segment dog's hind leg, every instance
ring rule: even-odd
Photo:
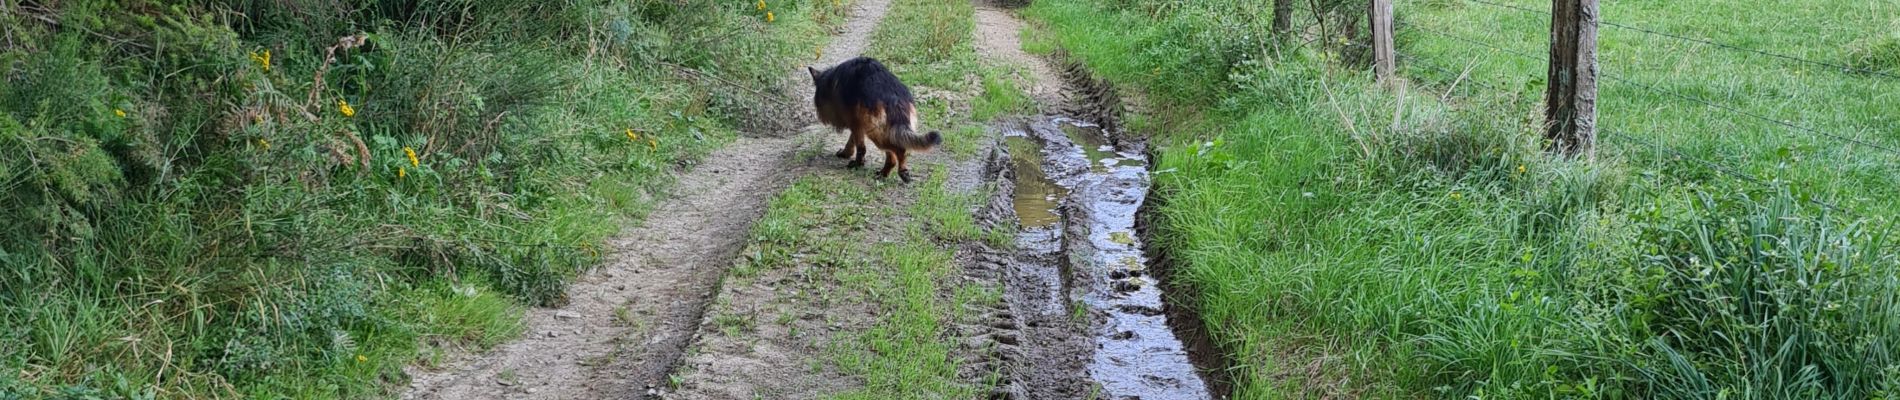
[[[907,166],[908,157],[907,153],[908,149],[904,149],[900,148],[894,152],[897,159],[897,174],[904,183],[912,183],[912,176]]]
[[[851,167],[861,167],[865,164],[864,160],[867,152],[867,146],[866,146],[860,142],[855,149],[854,160],[848,165]]]
[[[897,153],[892,151],[887,150],[884,152],[885,156],[885,163],[883,167],[877,175],[878,178],[887,178],[896,167],[898,158]]]
[[[864,137],[859,129],[852,129],[848,137],[847,141],[842,149],[834,155],[839,158],[851,158],[855,148],[859,149],[863,146],[862,142]]]

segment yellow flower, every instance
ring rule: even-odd
[[[1522,174],[1526,172],[1527,170],[1526,166],[1522,164],[1520,164],[1517,168],[1517,172],[1518,174]]]
[[[632,141],[638,142],[639,136],[632,128],[628,128],[625,133],[628,138]]]
[[[1463,198],[1462,194],[1456,191],[1454,191],[1450,193],[1449,197],[1454,200],[1460,200]]]
[[[653,150],[657,150],[657,141],[650,137],[649,136],[648,141],[651,149]]]
[[[818,59],[822,58],[823,53],[822,52],[823,49],[822,46],[814,49],[814,60],[818,60]]]
[[[338,108],[341,114],[347,117],[352,117],[355,115],[355,111],[349,104],[346,100],[339,99],[337,103],[338,104]]]
[[[113,109],[117,117],[123,118],[127,117],[127,113],[124,110],[120,109]]]
[[[765,10],[766,6],[766,5],[765,1],[761,0],[759,0],[756,5],[756,9],[759,10]]]
[[[412,167],[419,167],[419,160],[416,153],[412,148],[405,146],[403,150],[406,156],[411,163]]]
[[[768,11],[766,14],[766,22],[771,23],[769,22],[774,22],[775,18],[775,17],[773,13]]]
[[[359,354],[355,358],[358,363],[367,362],[368,360],[366,356]]]
[[[270,148],[270,144],[268,140],[264,138],[259,138],[257,142],[262,151],[268,151]]]
[[[271,63],[271,54],[269,50],[265,50],[260,53],[254,52],[249,55],[251,59],[259,63],[262,68],[265,72],[269,72]]]
[[[406,177],[406,171],[403,167],[399,167],[398,169],[398,173],[397,177],[400,179]]]

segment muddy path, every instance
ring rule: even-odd
[[[1021,22],[1002,10],[978,8],[977,15],[980,49],[985,55],[1022,64],[1036,82],[1028,86],[1042,114],[997,124],[1005,145],[991,153],[989,164],[1000,171],[1004,187],[981,215],[990,220],[1013,220],[1020,228],[1013,248],[988,248],[971,268],[989,270],[1002,282],[1007,313],[991,324],[1005,367],[998,393],[1001,397],[1033,399],[1205,399],[1217,397],[1181,337],[1194,333],[1176,331],[1192,324],[1171,323],[1171,319],[1193,319],[1170,306],[1136,229],[1138,212],[1144,204],[1150,188],[1148,152],[1143,138],[1120,130],[1121,100],[1114,90],[1075,63],[1056,68],[1051,61],[1022,53],[1020,45]]]
[[[789,163],[801,137],[821,135],[820,129],[810,126],[797,132],[747,132],[737,141],[709,155],[702,163],[679,177],[680,187],[651,213],[643,223],[608,241],[611,250],[602,266],[575,281],[568,290],[570,303],[560,308],[538,308],[527,311],[525,337],[480,355],[463,355],[431,370],[413,367],[405,399],[523,399],[630,398],[654,395],[693,341],[710,301],[747,231],[762,213],[767,198],[786,186],[794,168]],[[826,49],[821,65],[835,64],[863,52],[875,27],[889,7],[889,0],[857,0],[851,21]],[[786,105],[808,104],[810,87],[803,67],[788,72]],[[783,111],[786,120],[809,121],[808,111],[793,106]]]

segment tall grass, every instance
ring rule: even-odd
[[[1166,110],[1190,107],[1189,117],[1153,127],[1164,144],[1156,168],[1161,244],[1177,257],[1176,275],[1222,350],[1236,362],[1237,398],[1332,396],[1396,398],[1885,398],[1900,384],[1894,284],[1900,256],[1887,232],[1886,189],[1851,171],[1889,168],[1879,155],[1816,139],[1784,138],[1661,96],[1605,87],[1604,126],[1659,137],[1697,156],[1743,166],[1751,173],[1807,184],[1762,186],[1728,178],[1693,163],[1611,143],[1595,163],[1551,159],[1539,152],[1537,65],[1421,37],[1402,38],[1403,52],[1459,67],[1478,61],[1471,75],[1505,91],[1460,90],[1442,99],[1451,77],[1408,68],[1417,83],[1402,90],[1379,88],[1340,46],[1303,45],[1320,29],[1312,26],[1249,51],[1238,65],[1206,65],[1223,48],[1205,37],[1246,37],[1260,32],[1186,7],[1162,8],[1080,0],[1045,0],[1027,10],[1054,42],[1117,84],[1142,89]],[[1888,85],[1857,76],[1806,74],[1782,83],[1743,70],[1789,68],[1770,60],[1702,57],[1730,64],[1711,76],[1687,76],[1693,69],[1624,70],[1628,58],[1660,57],[1681,47],[1619,43],[1605,39],[1605,69],[1704,94],[1767,89],[1811,99],[1805,104],[1754,96],[1743,105],[1795,120],[1829,122],[1847,132],[1877,132],[1893,123],[1872,110],[1885,99],[1864,92]],[[1762,32],[1720,29],[1741,13],[1702,13],[1706,1],[1606,8],[1606,17],[1636,23],[1693,23],[1698,32],[1732,32],[1726,41],[1792,47],[1821,39],[1816,35],[1788,39],[1793,29]],[[1410,8],[1408,23],[1470,32],[1474,36],[1535,51],[1540,31],[1532,19],[1487,24],[1474,3],[1434,2]],[[1795,13],[1818,22],[1873,6],[1816,3]],[[1824,213],[1805,198],[1850,203],[1874,220]],[[1243,2],[1214,2],[1208,8],[1259,6]],[[1838,54],[1809,49],[1797,53],[1818,58]],[[1173,48],[1141,50],[1140,42]],[[1815,106],[1826,98],[1843,106]]]
[[[560,304],[566,279],[598,261],[602,239],[645,211],[652,195],[670,184],[667,172],[723,143],[750,90],[683,76],[704,75],[748,86],[772,85],[844,15],[834,4],[775,4],[769,9],[706,1],[563,1],[351,2],[300,0],[284,2],[68,2],[0,5],[0,24],[9,39],[0,54],[0,200],[0,396],[360,398],[380,396],[403,379],[401,367],[442,348],[490,346],[518,331],[519,306]]]

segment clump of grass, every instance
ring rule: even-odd
[[[1848,48],[1848,65],[1865,70],[1893,72],[1900,71],[1900,19],[1883,31],[1875,31],[1868,37],[1851,43]]]
[[[990,68],[983,71],[981,79],[981,95],[972,102],[972,119],[976,121],[989,121],[999,116],[1019,114],[1031,111],[1033,105],[1027,95],[1018,85],[1006,68]]]

